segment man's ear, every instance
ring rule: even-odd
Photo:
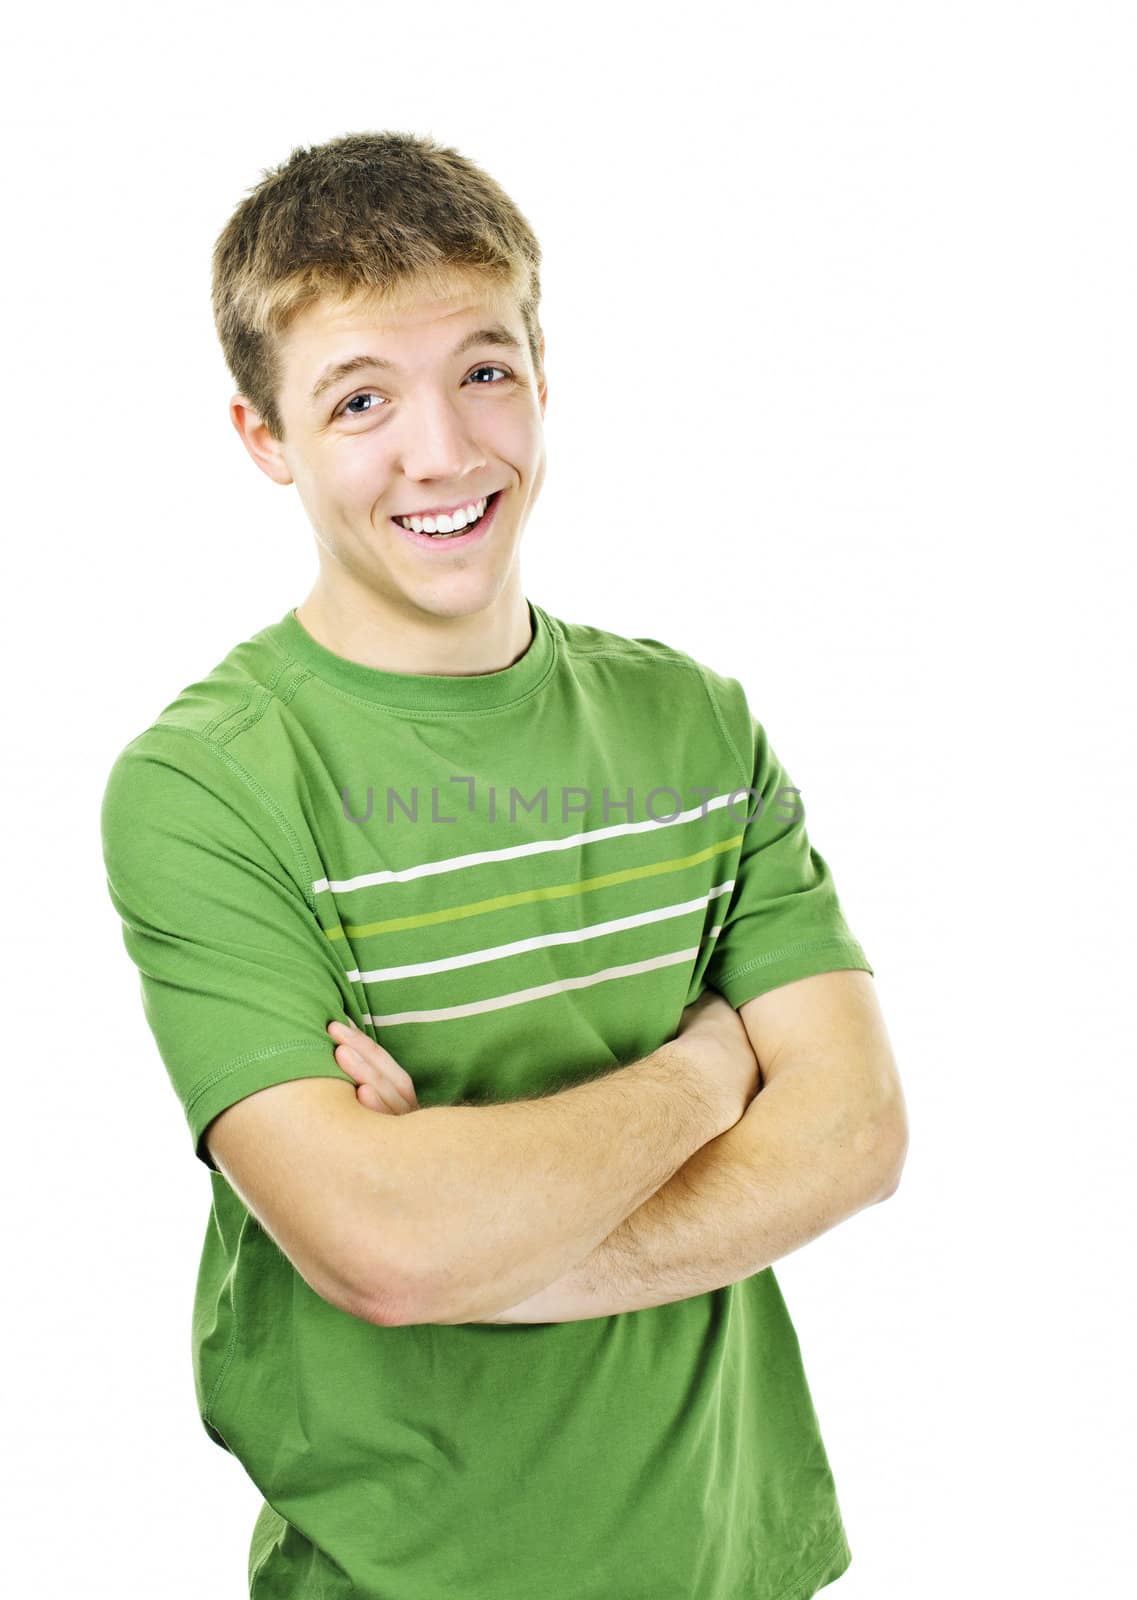
[[[274,439],[262,417],[242,394],[232,396],[229,407],[229,415],[248,452],[258,467],[277,484],[288,485],[294,480],[284,455],[281,441]]]

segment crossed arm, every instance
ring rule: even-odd
[[[707,1292],[750,1276],[863,1209],[895,1193],[908,1143],[903,1097],[872,981],[866,972],[851,970],[817,975],[744,1003],[738,1009],[763,1073],[763,1085],[735,1126],[700,1150],[571,1271],[526,1300],[486,1320],[496,1322],[564,1322],[653,1307]]]
[[[907,1118],[896,1067],[871,976],[861,970],[840,970],[798,980],[743,1003],[738,1009],[760,1067],[763,1085],[735,1126],[706,1145],[569,1272],[522,1302],[482,1320],[495,1323],[543,1323],[579,1320],[673,1303],[744,1279],[896,1190],[907,1149]]]

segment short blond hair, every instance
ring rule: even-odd
[[[499,185],[470,159],[428,137],[395,131],[365,131],[334,138],[316,146],[294,148],[286,161],[268,170],[240,202],[216,240],[212,256],[212,309],[217,332],[232,379],[278,441],[285,435],[279,403],[281,371],[279,340],[294,317],[318,299],[340,304],[362,295],[389,306],[418,294],[444,299],[460,286],[485,284],[514,300],[524,325],[539,387],[544,380],[540,349],[540,246],[528,221]]]

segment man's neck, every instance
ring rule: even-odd
[[[360,601],[331,605],[317,583],[303,603],[295,608],[296,619],[316,642],[339,656],[376,669],[394,673],[457,676],[481,675],[507,669],[529,649],[533,635],[528,605],[519,587],[509,600],[503,593],[497,606],[468,616],[449,618],[421,614],[417,617],[375,609]]]

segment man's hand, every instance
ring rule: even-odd
[[[675,1039],[691,1052],[697,1052],[697,1059],[708,1082],[719,1084],[726,1091],[728,1103],[732,1108],[731,1125],[740,1118],[761,1087],[761,1071],[744,1023],[738,1012],[722,994],[708,987],[682,1013]]]
[[[413,1080],[388,1051],[367,1035],[338,1021],[327,1024],[327,1033],[338,1042],[333,1053],[337,1063],[346,1074],[357,1082],[356,1098],[363,1107],[384,1113],[397,1115],[419,1110]]]

